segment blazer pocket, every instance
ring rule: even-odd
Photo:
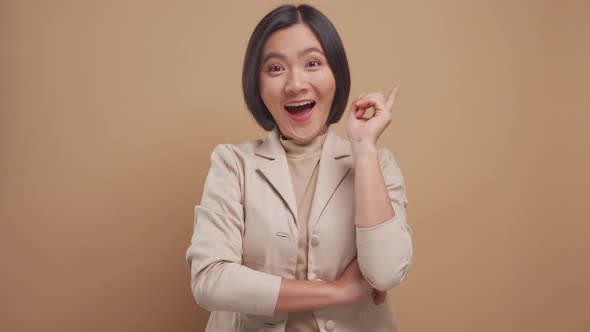
[[[240,314],[240,321],[238,331],[243,332],[250,332],[254,331],[259,332],[270,332],[279,331],[283,332],[285,324],[287,320],[287,314],[279,314],[272,316],[261,316],[245,314]]]
[[[291,234],[281,231],[270,231],[264,236],[259,237],[255,240],[248,241],[248,248],[243,249],[242,264],[255,270],[287,278],[291,278],[294,276],[297,259],[297,238]]]
[[[282,239],[289,240],[289,234],[284,232],[276,232],[276,237],[279,237],[277,238]]]

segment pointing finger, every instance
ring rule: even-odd
[[[390,111],[391,111],[393,105],[400,88],[400,85],[396,85],[391,91],[388,96],[386,102],[386,109]]]

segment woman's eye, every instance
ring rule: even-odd
[[[307,65],[309,67],[316,67],[320,65],[319,61],[315,60],[312,60],[308,62]]]
[[[282,70],[282,67],[278,65],[273,65],[268,68],[268,72],[277,72]]]

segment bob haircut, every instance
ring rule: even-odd
[[[245,101],[248,109],[256,121],[264,130],[269,131],[274,129],[276,124],[271,114],[265,105],[260,95],[259,85],[262,51],[266,41],[272,33],[299,23],[307,24],[314,32],[320,42],[325,54],[330,68],[334,76],[336,85],[334,98],[327,121],[328,125],[338,122],[344,113],[350,90],[351,78],[347,58],[340,36],[333,25],[326,16],[314,7],[307,5],[283,5],[268,13],[258,24],[253,32],[249,41],[245,56],[242,75],[242,84]]]

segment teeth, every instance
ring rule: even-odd
[[[314,102],[312,101],[307,101],[305,102],[296,103],[290,104],[285,105],[288,107],[298,107],[308,105],[310,105]]]

